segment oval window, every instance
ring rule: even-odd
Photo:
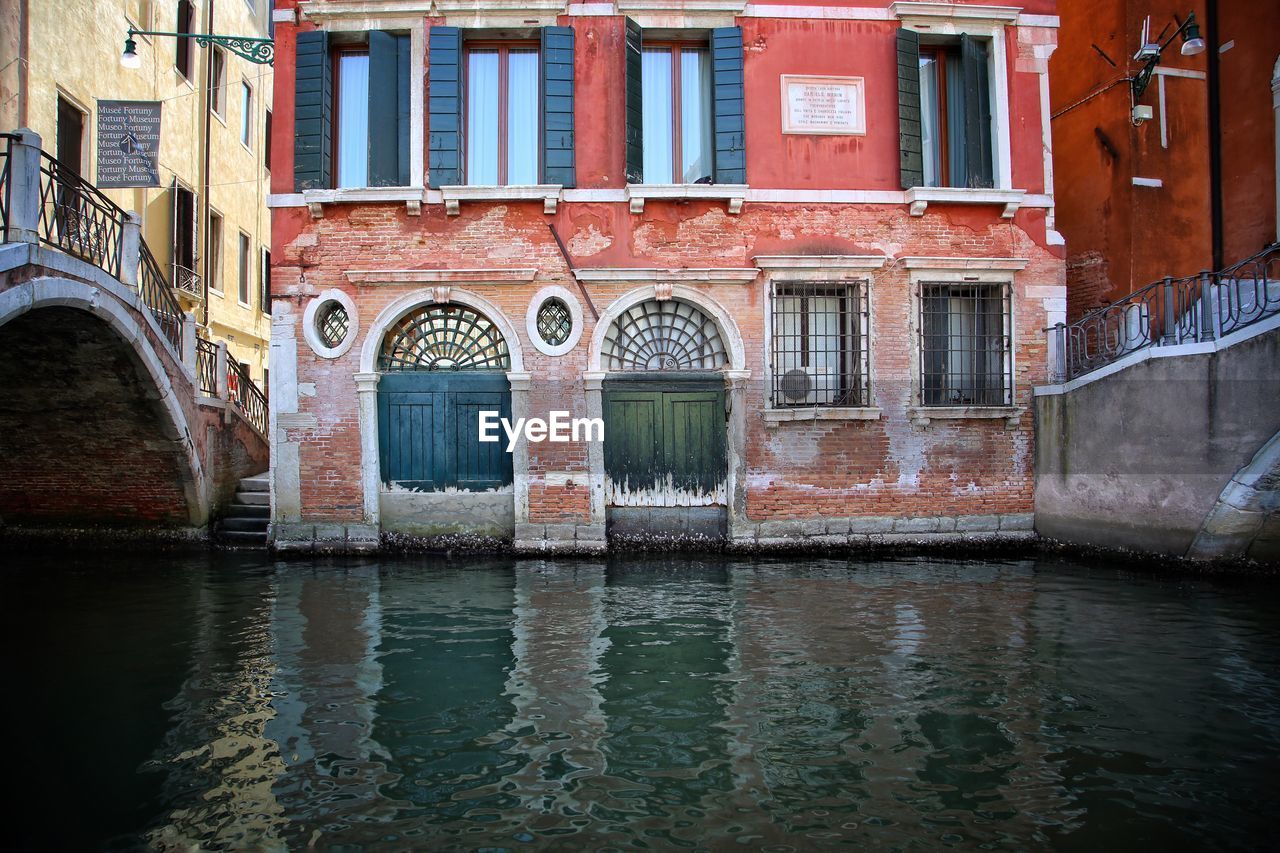
[[[316,329],[319,339],[325,347],[332,349],[337,347],[345,340],[349,326],[349,318],[346,308],[340,303],[335,300],[321,307],[316,320]]]
[[[557,347],[567,342],[573,329],[573,319],[569,308],[564,301],[557,297],[550,297],[543,302],[537,312],[536,324],[539,337],[549,346]]]

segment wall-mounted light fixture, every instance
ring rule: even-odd
[[[1133,58],[1145,64],[1132,81],[1132,90],[1135,98],[1141,97],[1148,85],[1155,68],[1159,63],[1163,50],[1169,47],[1175,38],[1181,36],[1182,42],[1180,53],[1185,56],[1197,55],[1205,51],[1206,46],[1195,18],[1195,12],[1190,12],[1186,19],[1163,44],[1147,41],[1147,25],[1144,25],[1142,44]]]
[[[137,35],[158,36],[193,39],[199,47],[205,47],[216,44],[249,61],[256,64],[274,65],[274,44],[273,39],[236,36],[227,36],[198,33],[185,33],[135,30],[132,26],[128,30],[120,65],[127,68],[140,68],[141,60],[137,53],[137,46],[133,37]]]

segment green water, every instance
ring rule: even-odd
[[[10,563],[3,605],[10,678],[7,693],[7,849],[662,850],[812,850],[838,847],[1116,850],[1267,848],[1275,841],[1270,811],[1280,791],[1280,589],[1274,583],[1162,577],[1061,561],[909,561],[618,559],[602,561],[417,560],[327,564],[274,563],[254,556],[146,557],[92,560],[22,556]]]

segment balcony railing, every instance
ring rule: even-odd
[[[190,297],[203,300],[202,278],[199,274],[184,266],[174,263],[172,267],[172,277],[174,289]]]
[[[1046,328],[1057,348],[1051,368],[1051,381],[1066,382],[1101,368],[1129,354],[1147,348],[1211,341],[1249,326],[1280,312],[1280,243],[1273,243],[1261,252],[1224,270],[1180,278],[1167,278],[1151,284],[1072,323]]]
[[[246,419],[262,433],[266,435],[268,422],[268,409],[267,398],[255,383],[249,377],[247,367],[229,358],[227,371],[228,375],[228,400],[237,406]]]

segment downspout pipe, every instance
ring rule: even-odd
[[[201,184],[203,232],[206,247],[210,241],[211,205],[209,196],[210,188],[211,118],[213,98],[214,76],[214,48],[212,44],[207,48],[206,60],[204,117],[203,126],[203,162]],[[209,302],[212,252],[206,251],[204,259],[203,294],[203,327],[209,329]],[[206,34],[213,34],[214,0],[209,0],[205,30]]]
[[[1206,0],[1206,31],[1208,51],[1207,77],[1208,89],[1208,119],[1211,222],[1212,269],[1219,270],[1224,268],[1224,213],[1222,183],[1222,162],[1220,61],[1218,25],[1218,0]]]

